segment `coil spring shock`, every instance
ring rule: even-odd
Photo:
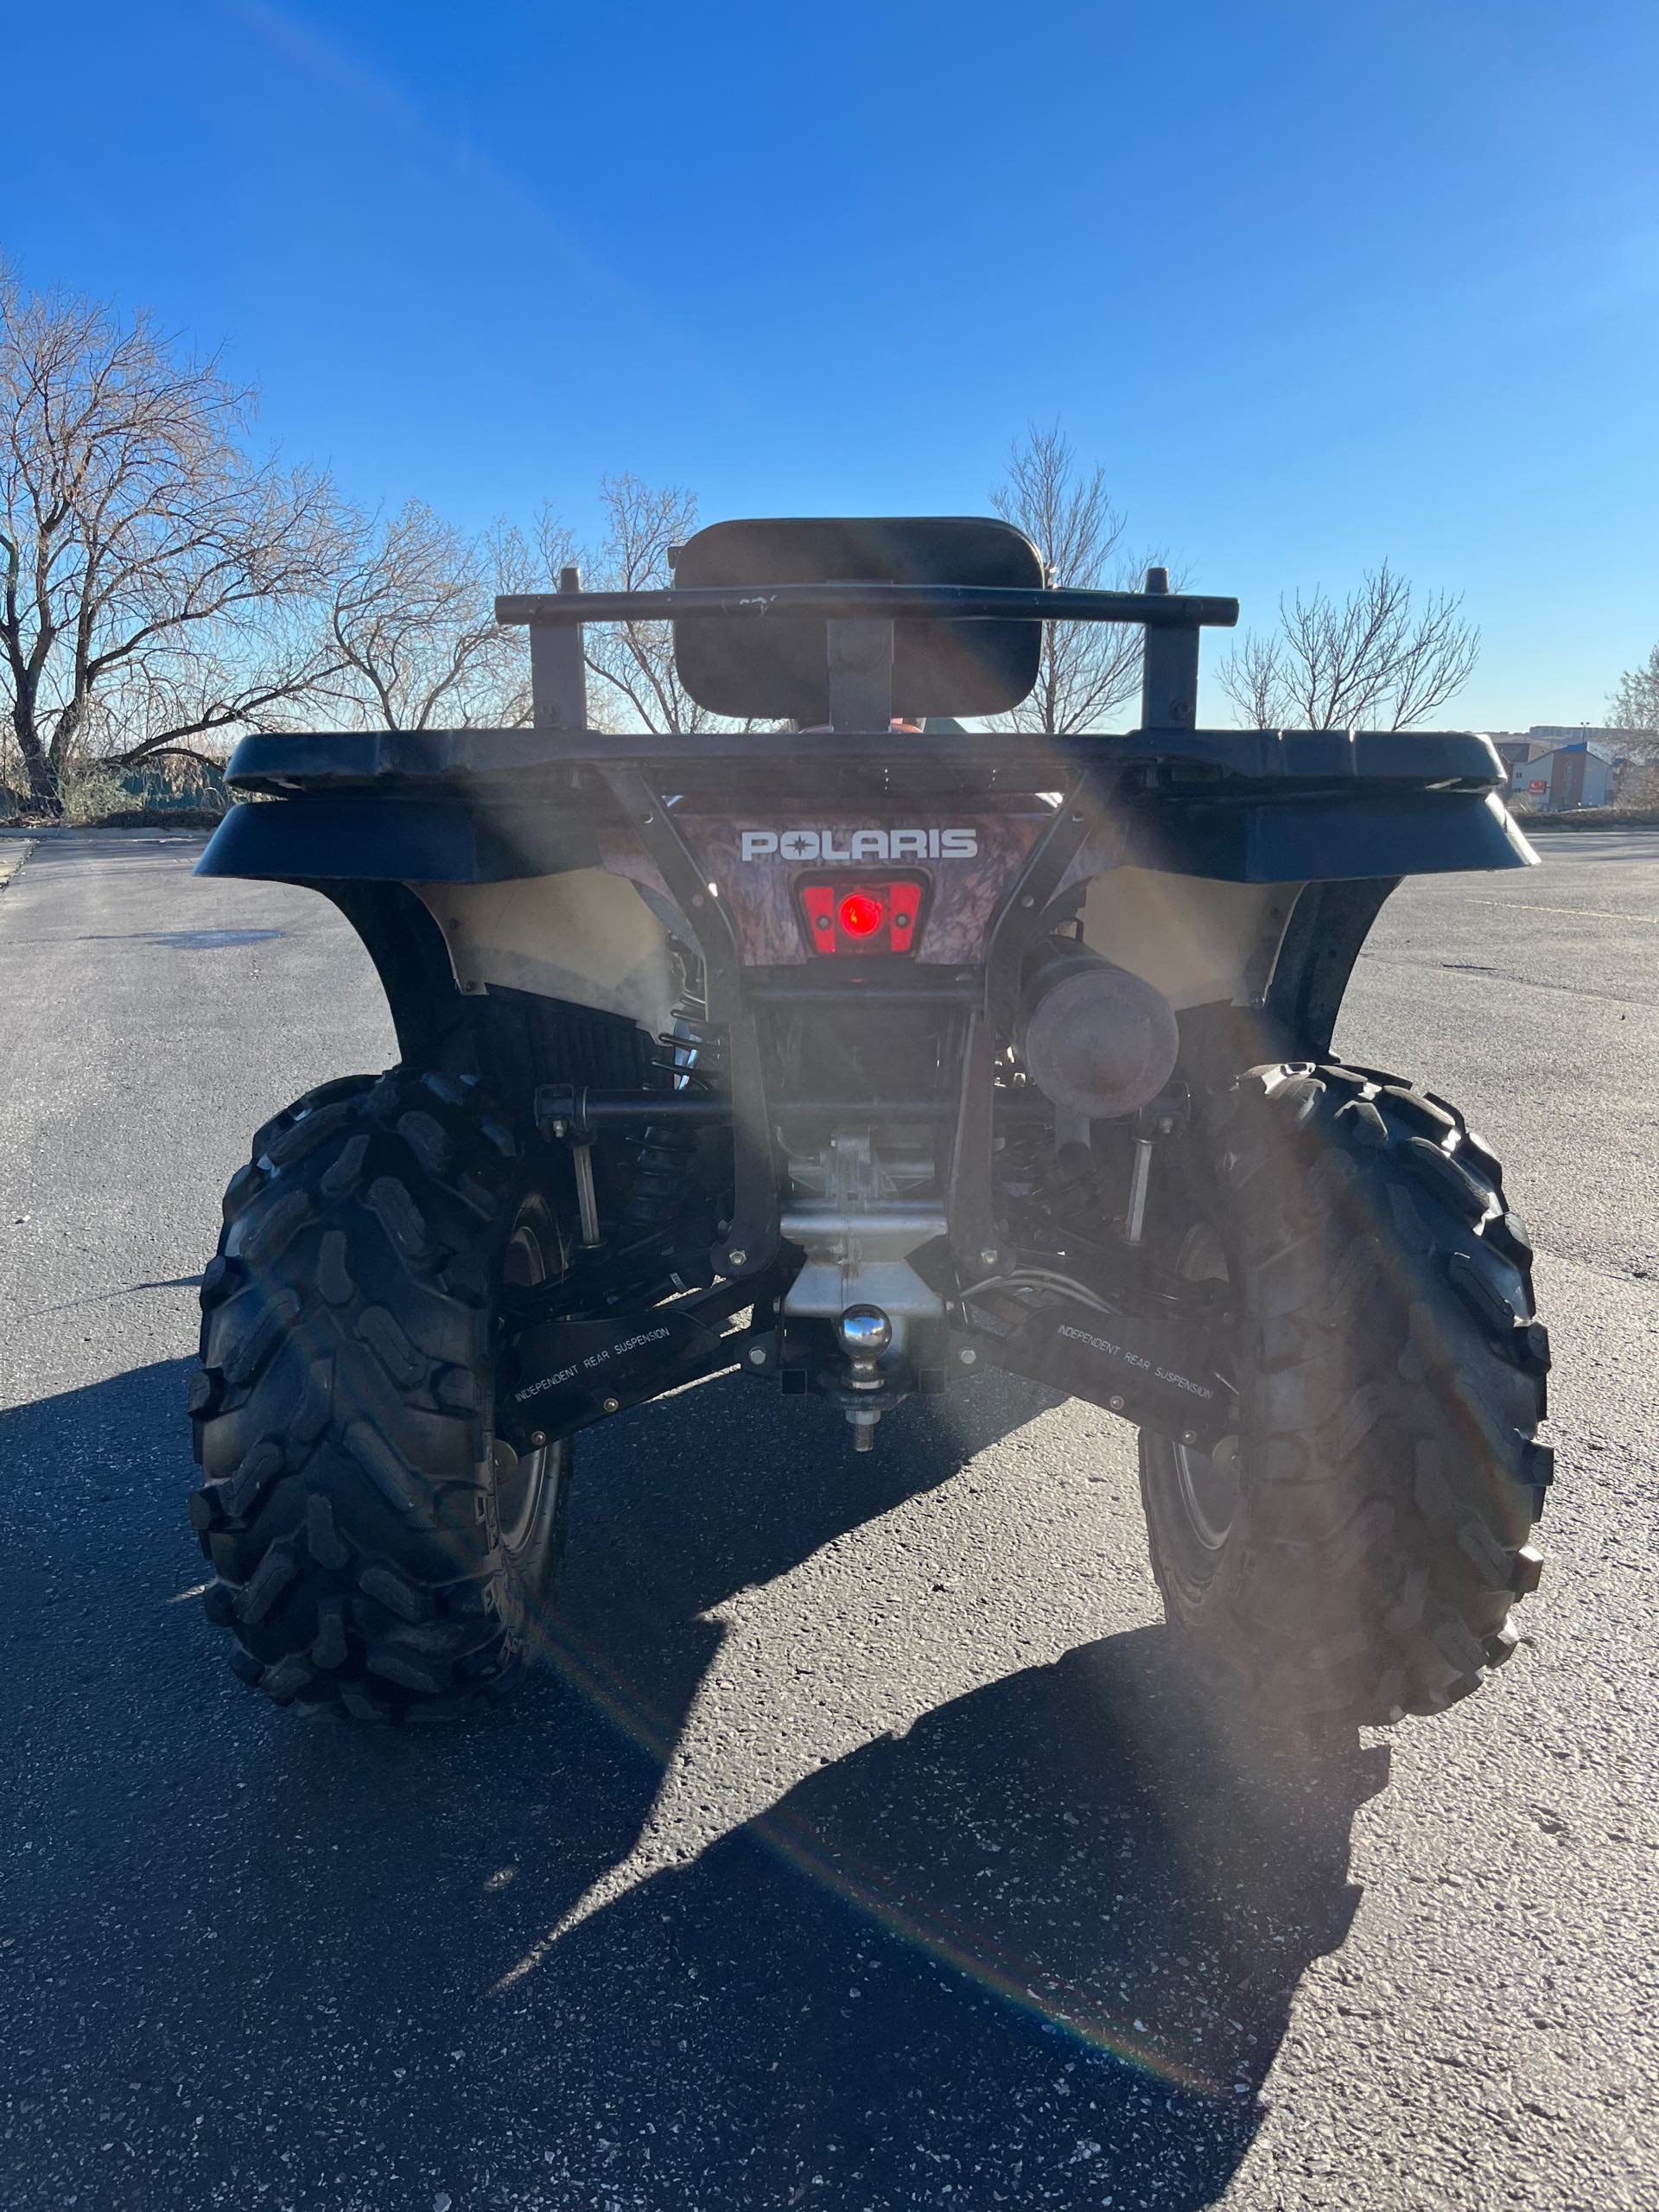
[[[1017,1122],[1006,1128],[995,1148],[993,1162],[994,1178],[999,1200],[1027,1205],[1041,1187],[1041,1150],[1048,1140],[1038,1124]]]
[[[690,1163],[699,1146],[697,1131],[683,1123],[654,1123],[645,1126],[627,1181],[621,1210],[625,1220],[638,1232],[666,1229],[684,1211],[690,1185]],[[667,1056],[652,1060],[652,1069],[672,1077],[675,1089],[708,1093],[716,1089],[724,1072],[724,1038],[708,1023],[702,1003],[688,995],[673,1009],[673,1028],[658,1039]]]
[[[1006,1134],[994,1157],[998,1199],[1013,1212],[1023,1214],[1031,1225],[1058,1233],[1071,1229],[1097,1211],[1100,1204],[1096,1161],[1088,1146],[1072,1142],[1055,1150],[1052,1135],[1038,1124],[1015,1123]]]

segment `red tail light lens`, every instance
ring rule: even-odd
[[[799,880],[795,887],[808,941],[814,953],[821,955],[908,954],[915,948],[926,895],[926,881],[920,878],[855,879],[850,885],[844,876],[838,880]]]

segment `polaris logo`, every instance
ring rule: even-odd
[[[978,855],[977,831],[972,828],[903,828],[850,830],[804,828],[784,830],[746,830],[741,833],[741,858],[746,861],[775,858],[787,861],[859,863],[971,858]]]

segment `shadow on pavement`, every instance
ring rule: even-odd
[[[972,1693],[815,1774],[685,1866],[639,1883],[537,1953],[538,1942],[633,1844],[721,1629],[699,1614],[929,1486],[1047,1402],[1015,1385],[964,1400],[949,1433],[919,1407],[866,1459],[759,1393],[695,1392],[592,1440],[572,1539],[576,1670],[538,1678],[499,1721],[458,1732],[358,1732],[276,1712],[241,1690],[187,1592],[202,1573],[181,1515],[189,1483],[180,1362],[0,1415],[0,1735],[13,1788],[0,1905],[0,2018],[16,2105],[0,2157],[8,2201],[310,2208],[636,2207],[1025,2205],[1199,2208],[1222,2193],[1258,2125],[1257,2097],[1307,1961],[1341,1941],[1357,1895],[1347,1881],[1350,1820],[1382,1777],[1369,1757],[1284,1762],[1229,1721],[1163,1630],[1113,1637]]]
[[[1281,1759],[1221,1717],[1161,1628],[1111,1638],[975,1693],[809,1778],[760,1821],[573,1929],[514,1997],[522,2031],[548,2003],[589,2012],[619,1987],[652,2032],[606,2057],[584,2094],[615,2099],[619,2171],[637,2190],[670,2162],[677,2189],[637,2201],[709,2202],[1201,2208],[1222,2195],[1260,2124],[1257,2092],[1274,2058],[1302,1971],[1344,1936],[1358,1894],[1346,1880],[1351,1814],[1383,1779],[1376,1754],[1308,1763]],[[555,2170],[575,2183],[594,2168],[559,2158]]]

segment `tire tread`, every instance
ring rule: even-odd
[[[1240,1303],[1256,1333],[1246,1343],[1240,1511],[1211,1571],[1189,1573],[1172,1516],[1168,1446],[1142,1439],[1142,1482],[1156,1573],[1170,1618],[1213,1635],[1250,1697],[1287,1715],[1378,1724],[1455,1703],[1515,1649],[1507,1614],[1515,1598],[1535,1587],[1542,1561],[1528,1540],[1550,1471],[1550,1451],[1535,1440],[1545,1411],[1548,1333],[1534,1316],[1529,1240],[1508,1213],[1498,1162],[1446,1103],[1375,1071],[1302,1065],[1253,1069],[1216,1106],[1215,1137]]]
[[[491,1499],[488,1371],[499,1251],[530,1166],[474,1082],[397,1071],[324,1085],[266,1123],[226,1192],[220,1252],[203,1274],[201,1357],[188,1392],[201,1478],[189,1515],[214,1573],[202,1600],[208,1620],[233,1632],[232,1667],[278,1703],[327,1707],[365,1720],[451,1716],[479,1709],[521,1663],[524,1640],[514,1626],[531,1593],[511,1594],[516,1571],[501,1548]]]

